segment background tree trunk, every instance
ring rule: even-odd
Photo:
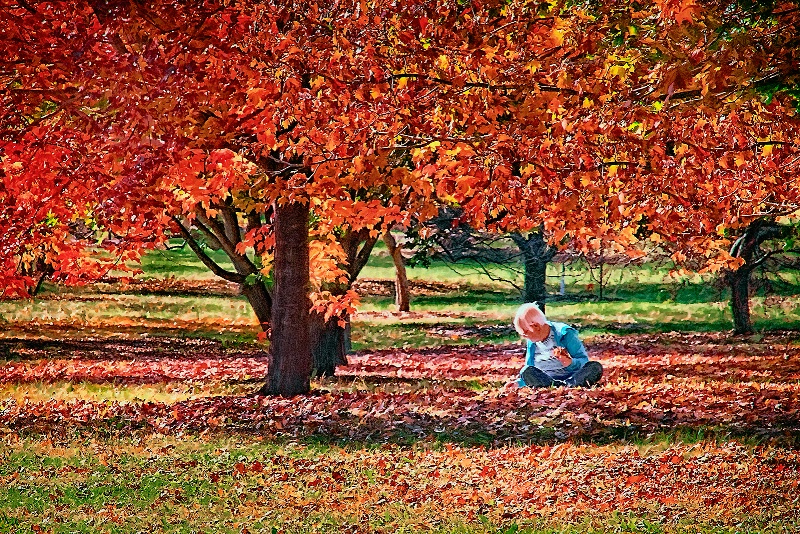
[[[758,267],[773,253],[763,253],[760,247],[765,241],[785,236],[790,228],[778,224],[772,221],[757,220],[749,224],[742,236],[735,241],[731,248],[731,256],[744,259],[744,264],[734,271],[729,271],[724,275],[731,289],[731,306],[734,323],[734,334],[748,334],[753,332],[749,307],[750,274]]]
[[[337,365],[347,365],[346,355],[349,349],[349,328],[340,326],[337,318],[325,321],[324,316],[318,313],[312,313],[310,320],[311,325],[310,336],[313,348],[312,352],[314,361],[313,372],[314,376],[334,376]]]
[[[405,264],[405,260],[402,255],[402,246],[399,246],[390,231],[386,231],[383,235],[383,239],[392,258],[395,268],[396,275],[395,282],[395,304],[400,312],[410,312],[410,295],[409,286]]]
[[[524,283],[523,302],[536,302],[538,306],[544,313],[545,309],[547,296],[546,285],[546,276],[547,262],[536,259],[530,259],[526,257],[524,263]]]
[[[252,308],[262,328],[266,331],[272,319],[272,299],[267,289],[262,280],[258,279],[253,284],[245,282],[240,285],[242,293],[244,294]]]
[[[749,307],[749,284],[751,272],[747,267],[744,266],[739,269],[729,274],[728,279],[732,294],[731,307],[733,317],[735,334],[747,334],[752,333],[752,326]]]
[[[547,265],[556,254],[555,248],[549,246],[544,237],[544,233],[541,228],[539,231],[531,232],[526,236],[519,233],[513,233],[509,235],[522,254],[524,265],[524,282],[522,298],[524,302],[535,302],[544,313],[547,299],[546,280]]]
[[[316,376],[334,376],[336,366],[348,364],[346,355],[351,349],[349,317],[340,318],[335,317],[326,322],[321,314],[311,313],[310,336],[314,364],[312,374]],[[347,256],[347,264],[343,267],[347,273],[347,282],[328,285],[324,289],[335,295],[343,295],[349,290],[368,261],[369,257],[380,234],[368,228],[363,228],[356,231],[348,228],[337,238]],[[345,327],[339,326],[339,319],[345,320]]]
[[[274,227],[275,237],[274,275],[275,283],[272,308],[270,360],[267,383],[261,390],[261,394],[289,396],[309,393],[313,361],[310,341],[309,300],[309,257],[308,236],[309,206],[298,203],[291,203],[276,207]]]

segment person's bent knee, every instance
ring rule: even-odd
[[[599,382],[600,378],[602,377],[603,369],[602,365],[598,362],[594,361],[589,361],[573,375],[575,385],[581,387],[589,387]]]

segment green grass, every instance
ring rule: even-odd
[[[478,337],[453,335],[445,336],[432,332],[432,324],[448,324],[440,320],[435,323],[415,322],[396,322],[385,324],[373,321],[359,321],[352,322],[352,342],[354,350],[404,348],[402,349],[454,345],[474,345],[490,343],[516,342],[519,338],[516,334],[498,335],[490,335]],[[463,322],[453,321],[452,325],[463,325]],[[505,324],[500,321],[494,324]]]
[[[68,337],[84,335],[160,335],[212,337],[223,339],[253,340],[258,333],[258,323],[248,303],[243,297],[211,296],[108,294],[88,294],[84,293],[63,292],[29,300],[0,301],[0,325],[4,326],[7,336],[26,336],[43,329]]]
[[[499,299],[494,294],[484,299],[485,294],[474,295],[454,295],[435,297],[420,297],[412,302],[412,310],[423,310],[431,314],[423,318],[405,318],[379,314],[391,310],[391,300],[384,298],[366,299],[360,309],[364,313],[353,321],[353,339],[355,348],[388,348],[394,346],[429,346],[441,344],[467,344],[481,342],[495,342],[514,341],[519,338],[513,333],[476,339],[466,337],[451,339],[430,335],[429,331],[432,325],[508,325],[519,303],[510,297]],[[568,323],[577,327],[585,337],[601,334],[684,332],[702,332],[729,331],[733,326],[728,302],[701,302],[691,303],[630,301],[579,302],[575,303],[560,301],[546,305],[549,319]],[[778,305],[767,305],[763,297],[753,297],[751,303],[754,329],[758,332],[779,329],[800,329],[800,297],[787,297]]]
[[[431,267],[407,267],[408,279],[414,281],[434,281],[445,284],[456,284],[464,286],[505,289],[510,287],[506,284],[494,282],[476,269],[476,264],[468,263],[461,265],[448,265],[441,262],[435,262]],[[395,276],[395,269],[391,258],[378,250],[372,254],[367,265],[360,274],[360,278],[375,279],[385,279],[392,280]]]
[[[245,298],[215,293],[213,288],[197,295],[120,293],[114,286],[71,288],[48,286],[39,299],[0,302],[0,319],[7,336],[22,335],[29,336],[44,328],[65,336],[86,335],[158,335],[208,337],[235,342],[251,342],[258,336],[259,326]],[[588,299],[587,284],[591,282],[587,269],[579,264],[571,264],[567,271],[567,297],[548,301],[547,309],[550,319],[571,323],[580,328],[584,336],[605,333],[688,331],[727,331],[732,325],[727,293],[707,277],[672,278],[666,268],[647,265],[618,268],[607,291],[610,300],[599,301]],[[518,292],[511,287],[491,280],[474,269],[458,266],[459,273],[440,262],[429,268],[409,268],[410,279],[445,284],[443,292],[415,295],[412,300],[412,315],[395,314],[391,297],[365,296],[353,321],[354,348],[385,348],[515,341],[513,333],[483,337],[439,335],[432,331],[436,325],[489,326],[508,325],[520,301]],[[217,281],[188,248],[177,250],[153,251],[145,255],[143,262],[144,278],[187,280],[205,284]],[[780,295],[752,297],[751,308],[755,330],[800,328],[800,297],[788,289],[798,287],[783,285]],[[390,258],[377,250],[361,277],[392,280],[394,274]],[[558,283],[560,266],[551,264],[550,283]],[[220,260],[224,254],[211,251]]]
[[[235,297],[164,295],[153,296],[149,295],[108,294],[96,295],[73,295],[69,293],[63,293],[56,299],[36,299],[21,301],[0,301],[0,317],[7,321],[13,321],[73,322],[77,323],[97,321],[107,323],[117,322],[124,324],[137,320],[156,322],[195,322],[200,323],[224,319],[234,324],[249,324],[253,322],[249,305],[244,297]]]
[[[182,248],[176,248],[169,250],[153,250],[144,255],[141,265],[145,277],[156,278],[175,277],[196,280],[213,280],[218,279],[197,257],[187,245]],[[232,270],[232,266],[226,254],[220,250],[215,251],[207,248],[206,253],[215,261],[224,268]],[[180,241],[173,240],[173,247]]]

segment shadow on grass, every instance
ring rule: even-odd
[[[265,345],[254,342],[255,333],[234,331],[226,332],[197,330],[187,331],[183,328],[153,328],[149,327],[101,328],[91,329],[91,335],[96,337],[87,337],[87,328],[83,326],[70,326],[56,327],[48,326],[48,334],[62,336],[56,339],[13,337],[0,339],[0,361],[25,361],[47,359],[79,359],[120,360],[142,358],[237,358],[245,354],[257,353],[265,356],[264,349]],[[28,329],[19,328],[20,333],[39,333],[35,326]],[[131,339],[134,335],[139,339]]]
[[[280,417],[270,417],[270,408],[276,402],[255,397],[221,397],[213,400],[189,401],[168,405],[150,403],[142,405],[97,406],[95,411],[85,403],[54,408],[27,406],[27,413],[14,413],[14,407],[0,406],[0,428],[23,437],[43,436],[67,440],[80,436],[117,437],[134,434],[198,435],[202,434],[254,436],[276,443],[291,441],[356,448],[369,448],[386,444],[409,446],[422,443],[450,443],[466,446],[550,445],[567,442],[601,445],[712,441],[725,442],[733,440],[752,445],[769,445],[800,449],[800,421],[796,415],[776,414],[769,416],[759,409],[738,421],[720,421],[716,415],[680,416],[666,412],[650,415],[626,411],[602,416],[602,423],[586,421],[578,423],[573,419],[521,404],[496,408],[489,402],[472,398],[451,403],[466,412],[458,415],[437,415],[409,404],[399,413],[374,413],[354,415],[353,397],[346,396],[333,404],[333,409],[324,409],[328,402],[313,402],[312,397],[290,399],[292,403],[303,407],[294,415],[283,412]],[[407,402],[407,397],[380,394],[380,402]],[[591,395],[593,403],[601,403],[608,398],[603,393]],[[573,414],[586,414],[585,410]]]

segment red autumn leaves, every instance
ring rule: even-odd
[[[363,352],[350,356],[350,365],[339,369],[339,377],[319,382],[316,395],[283,399],[254,396],[206,397],[174,403],[108,403],[89,401],[4,402],[0,414],[0,425],[12,431],[55,433],[65,422],[87,431],[95,427],[154,429],[161,432],[198,431],[217,428],[293,437],[321,435],[331,439],[399,441],[445,437],[467,442],[541,441],[639,435],[684,428],[718,427],[746,435],[780,438],[797,430],[800,411],[800,348],[779,335],[756,345],[729,344],[719,335],[666,335],[669,345],[647,336],[628,338],[596,338],[588,344],[592,357],[601,360],[606,370],[602,383],[594,389],[503,390],[502,384],[515,376],[523,360],[519,346],[454,347],[408,351]],[[1,384],[67,381],[138,385],[157,383],[253,383],[253,391],[266,374],[266,360],[258,349],[234,351],[208,341],[150,341],[67,342],[59,344],[17,342],[11,349],[15,357],[0,367]]]

